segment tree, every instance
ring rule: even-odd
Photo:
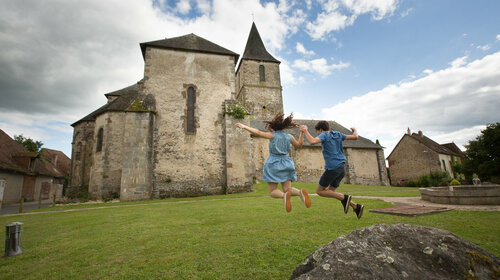
[[[27,150],[31,152],[39,152],[43,144],[41,141],[34,141],[33,139],[25,137],[21,134],[22,135],[14,135],[14,140],[20,144]]]
[[[469,141],[469,145],[465,145],[466,149],[465,153],[466,159],[463,165],[463,171],[469,179],[472,175],[472,173],[476,173],[481,180],[493,181],[496,182],[500,181],[500,121],[492,124],[488,124],[486,129],[481,131],[481,134],[475,140]]]

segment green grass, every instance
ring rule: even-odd
[[[137,203],[103,204],[124,206],[71,212],[0,217],[0,225],[5,225],[14,221],[23,222],[22,245],[24,253],[15,257],[0,258],[0,274],[3,279],[42,279],[288,279],[295,267],[303,261],[306,256],[338,236],[347,234],[358,228],[380,223],[392,224],[403,223],[435,227],[448,230],[476,244],[500,257],[500,212],[451,211],[438,214],[414,218],[377,214],[366,211],[362,219],[358,220],[352,212],[345,215],[339,201],[313,196],[311,209],[306,209],[297,197],[292,197],[293,209],[291,213],[285,213],[281,200],[268,197],[265,185],[258,185],[254,194],[217,197],[212,196],[193,199],[176,199]],[[378,187],[344,185],[340,190],[357,195],[372,195],[381,196],[384,191],[391,195],[412,193],[404,189],[389,187],[377,193]],[[370,209],[393,206],[379,200],[356,199]],[[314,184],[298,186],[315,189]]]
[[[113,206],[135,205],[142,204],[154,204],[163,203],[166,201],[171,202],[178,201],[201,200],[225,199],[232,198],[255,197],[261,196],[268,197],[268,189],[266,183],[260,183],[255,185],[254,186],[254,192],[238,194],[206,196],[200,197],[176,198],[172,198],[165,200],[134,201],[132,202],[113,202],[94,204],[95,203],[77,205],[73,204],[51,207],[46,207],[38,209],[26,211],[24,212],[34,212],[75,209],[84,208],[91,208]],[[368,196],[391,197],[405,197],[420,196],[418,188],[383,186],[351,185],[341,185],[338,190],[339,192],[346,193],[357,196]],[[317,184],[311,183],[306,183],[294,182],[292,186],[299,189],[306,188],[310,194],[316,192]]]

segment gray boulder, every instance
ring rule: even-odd
[[[314,253],[306,257],[305,261],[295,269],[290,279],[302,279],[306,280],[323,279],[472,279],[500,279],[500,259],[477,246],[447,231],[434,228],[401,224],[392,225],[378,224],[356,230],[345,236],[341,236],[321,247]]]

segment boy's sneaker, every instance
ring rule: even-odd
[[[306,190],[307,189],[301,189],[300,192],[300,197],[303,203],[305,204],[306,208],[310,208],[311,204],[311,201],[309,196]]]
[[[354,209],[354,210],[356,214],[358,219],[360,219],[362,217],[364,208],[364,205],[358,204],[357,205],[356,209]]]
[[[286,192],[283,197],[284,205],[285,208],[287,212],[291,212],[292,208],[291,203],[291,194],[290,192]]]
[[[349,209],[350,203],[352,197],[350,195],[344,194],[344,198],[341,202],[344,208],[344,213],[347,214]]]

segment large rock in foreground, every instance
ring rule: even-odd
[[[477,246],[447,231],[434,228],[401,224],[391,225],[379,224],[356,230],[345,236],[341,236],[320,248],[315,252],[307,257],[305,261],[295,269],[290,279],[401,279],[500,279],[500,259]]]

